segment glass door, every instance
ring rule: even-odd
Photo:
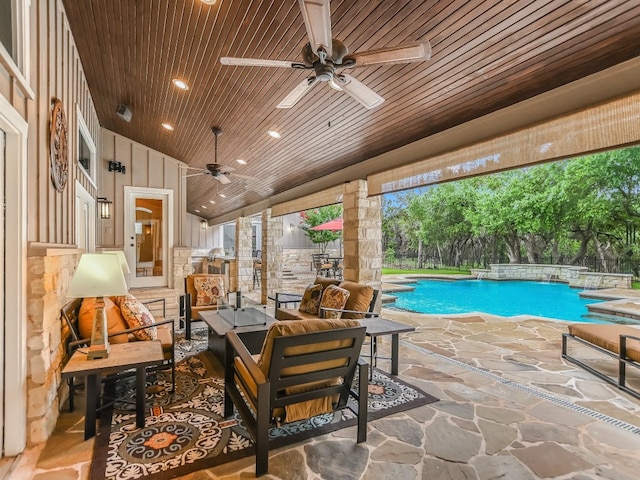
[[[169,251],[172,244],[171,232],[173,231],[172,214],[172,192],[166,190],[129,187],[125,187],[125,194],[128,214],[125,219],[125,251],[131,272],[129,276],[129,287],[140,287],[168,286],[170,265],[169,258]]]

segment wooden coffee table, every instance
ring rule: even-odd
[[[200,312],[200,316],[208,327],[208,344],[209,348],[223,365],[225,360],[225,337],[227,332],[235,331],[251,353],[256,354],[260,352],[267,331],[270,325],[277,321],[266,313],[266,306],[251,306],[237,309],[232,308]]]

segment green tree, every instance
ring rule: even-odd
[[[300,228],[304,231],[306,236],[315,244],[319,246],[321,253],[325,253],[328,243],[338,240],[342,237],[342,231],[320,230],[312,230],[311,228],[322,224],[334,219],[342,217],[342,205],[330,205],[301,212],[300,217],[302,221]]]

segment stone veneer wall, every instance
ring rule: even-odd
[[[234,275],[234,269],[237,280],[237,289],[243,292],[247,292],[253,289],[253,267],[252,234],[253,234],[251,217],[238,217],[236,220],[236,268],[231,268],[230,277]],[[234,284],[233,283],[230,278],[230,284]]]
[[[173,288],[178,291],[184,293],[184,278],[193,273],[192,256],[192,249],[189,247],[173,247]]]
[[[67,383],[61,380],[61,369],[66,360],[65,340],[69,336],[69,332],[60,315],[61,308],[68,300],[66,296],[70,282],[80,257],[83,252],[74,248],[59,248],[43,245],[30,245],[27,260],[27,393],[28,397],[27,414],[28,444],[33,445],[46,441],[55,427],[61,403],[68,397]]]
[[[267,209],[262,212],[262,241],[261,245],[262,251],[261,282],[261,304],[266,305],[268,300],[268,296],[280,291],[282,291],[283,283],[282,267],[283,263],[283,228],[282,217],[275,218],[271,217],[271,209]]]
[[[382,251],[381,212],[380,196],[367,197],[367,183],[363,180],[344,183],[343,206],[344,269],[343,273],[344,279],[359,282],[380,289],[381,285]]]
[[[285,270],[289,270],[293,272],[314,272],[314,268],[312,268],[312,254],[320,253],[318,247],[313,248],[283,248],[283,267]],[[329,256],[334,257],[340,256],[340,249],[327,249],[326,252]]]
[[[489,270],[483,269],[472,269],[472,273],[479,278],[513,280],[558,281],[568,283],[571,287],[582,288],[631,288],[632,274],[627,274],[588,272],[588,267],[564,265],[520,264],[491,264]]]

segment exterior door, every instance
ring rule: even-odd
[[[173,245],[173,195],[171,190],[130,187],[125,187],[125,251],[130,268],[129,287],[159,287],[168,286],[171,272],[170,252]]]

